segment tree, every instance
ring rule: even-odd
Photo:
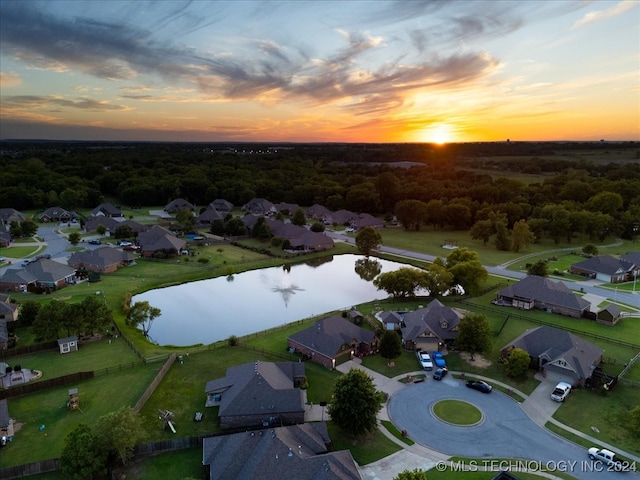
[[[184,208],[179,210],[176,214],[176,220],[184,232],[185,231],[191,231],[195,224],[195,218],[193,213],[189,208]]]
[[[355,271],[363,280],[367,281],[371,281],[380,274],[382,267],[380,263],[377,260],[366,257],[355,260]]]
[[[382,242],[382,238],[378,231],[372,227],[365,227],[358,232],[356,236],[355,241],[358,250],[366,256],[370,255],[371,251],[377,249]]]
[[[454,274],[448,270],[442,259],[438,256],[428,268],[428,282],[426,287],[429,291],[430,296],[435,297],[441,295],[451,289],[454,284]]]
[[[425,223],[425,219],[427,214],[427,204],[418,200],[401,200],[395,206],[394,211],[398,221],[403,227],[406,230],[412,230],[419,231],[422,224]]]
[[[597,246],[593,244],[586,244],[582,249],[582,253],[590,257],[597,256],[599,251],[598,250]]]
[[[18,317],[18,324],[22,327],[31,326],[34,322],[40,309],[41,305],[40,303],[32,300],[28,300],[20,305]]]
[[[81,423],[65,437],[65,443],[59,459],[60,468],[65,478],[73,480],[82,480],[91,479],[98,475],[103,476],[107,474],[107,453],[99,443],[99,439],[95,435],[88,425]]]
[[[504,359],[505,372],[507,376],[514,378],[523,376],[529,367],[530,362],[530,358],[528,353],[522,349],[518,348],[512,348],[507,358]]]
[[[81,309],[84,320],[85,333],[91,334],[102,330],[113,323],[113,316],[112,311],[105,303],[103,298],[93,295],[89,295],[79,304]]]
[[[344,431],[355,436],[359,436],[374,430],[377,426],[377,414],[381,406],[372,378],[363,371],[358,369],[351,369],[348,373],[338,378],[335,383],[332,401],[328,408],[328,412],[333,422]]]
[[[40,341],[56,340],[60,337],[60,331],[64,328],[67,314],[66,309],[66,304],[60,300],[53,299],[48,303],[41,306],[31,327],[32,334]]]
[[[20,223],[21,232],[23,237],[30,237],[34,236],[37,232],[38,228],[38,226],[34,221],[30,220],[25,220]]]
[[[490,220],[478,220],[472,227],[470,231],[470,235],[472,239],[477,240],[482,240],[484,246],[486,246],[491,237],[495,232],[493,224]]]
[[[75,246],[80,242],[81,238],[81,236],[79,232],[71,232],[68,236],[68,241],[74,246]]]
[[[20,222],[16,221],[11,221],[10,226],[9,232],[12,238],[20,238],[23,236],[22,232],[22,228]]]
[[[116,456],[123,465],[133,456],[134,448],[144,437],[145,433],[141,416],[137,413],[129,406],[125,406],[100,418],[97,423],[96,430],[98,436],[101,444],[110,457]]]
[[[421,469],[415,469],[412,471],[408,470],[404,470],[398,473],[392,480],[428,480],[427,476],[427,472]]]
[[[398,270],[382,273],[373,280],[373,284],[379,290],[383,290],[397,298],[412,297],[416,295],[416,290],[428,288],[430,280],[429,275],[427,272],[411,267],[401,267]]]
[[[476,293],[482,284],[488,277],[488,272],[480,262],[477,252],[462,247],[453,250],[447,257],[446,264],[449,271],[453,276],[452,285],[459,285],[464,289],[465,293]]]
[[[512,250],[517,253],[520,249],[525,248],[531,244],[535,241],[535,237],[531,231],[525,220],[518,220],[514,225],[512,231]]]
[[[269,226],[265,217],[259,217],[254,225],[252,229],[251,235],[256,238],[260,240],[267,240],[272,237],[272,232]]]
[[[541,259],[532,264],[527,267],[527,273],[530,275],[535,275],[544,277],[548,276],[547,261],[543,259]]]
[[[390,361],[395,359],[399,357],[402,353],[402,344],[400,336],[396,331],[392,330],[385,330],[382,335],[380,341],[380,355],[384,358]]]
[[[96,231],[100,236],[104,236],[106,233],[107,229],[105,225],[101,224],[99,224],[96,229]]]
[[[306,225],[306,216],[304,212],[305,211],[300,208],[295,211],[295,212],[291,220],[291,223],[298,226],[302,226]]]
[[[491,346],[491,332],[489,324],[487,320],[483,315],[477,314],[466,314],[460,321],[458,325],[458,333],[455,342],[457,347],[461,350],[468,352],[473,360],[475,354],[484,352]]]
[[[310,230],[313,232],[320,233],[325,231],[325,226],[323,223],[319,222],[315,222],[310,226]]]
[[[128,225],[122,225],[117,227],[114,233],[114,237],[117,239],[124,239],[133,238],[134,236],[134,232],[132,228]]]
[[[136,326],[140,326],[145,337],[147,338],[154,319],[160,316],[161,310],[158,308],[151,306],[148,301],[143,301],[141,302],[137,302],[132,305],[127,313],[127,322],[131,325]]]

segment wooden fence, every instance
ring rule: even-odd
[[[0,470],[0,479],[12,480],[13,479],[26,477],[30,476],[59,470],[59,461],[57,458],[51,459],[8,467],[2,468]]]
[[[176,354],[172,353],[149,386],[133,408],[133,411],[137,413],[139,412],[146,402],[154,392],[157,387],[165,376],[174,362],[176,358]]]
[[[42,343],[34,345],[10,348],[8,349],[0,350],[0,359],[4,360],[10,358],[18,356],[23,355],[45,351],[58,350],[58,345],[57,341],[52,341],[50,342]]]
[[[90,371],[88,372],[78,372],[63,376],[31,383],[17,385],[0,391],[0,399],[4,399],[11,398],[36,392],[77,382],[94,377],[94,372]]]

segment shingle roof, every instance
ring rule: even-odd
[[[375,339],[375,333],[357,326],[342,317],[335,316],[331,316],[319,320],[311,327],[291,335],[290,339],[302,345],[330,358],[335,357],[342,349],[342,345],[350,345],[353,340],[369,344]]]
[[[640,266],[640,252],[628,252],[627,254],[623,255],[621,255],[620,259],[631,263],[635,265],[636,266]]]
[[[600,358],[603,351],[598,347],[566,331],[548,326],[542,326],[527,331],[508,344],[505,348],[513,346],[524,350],[534,357],[546,355],[553,361],[561,358],[567,362],[580,378],[587,378],[592,367]]]
[[[205,393],[212,393],[223,392],[220,403],[219,416],[255,415],[253,414],[296,412],[304,411],[304,405],[302,391],[294,386],[294,376],[304,376],[304,364],[291,362],[267,362],[258,361],[228,368],[224,378],[209,381],[205,388]]]
[[[316,422],[306,424],[203,438],[203,465],[210,465],[210,480],[248,479],[275,480],[289,479],[304,480],[355,480],[361,478],[353,458],[348,450],[327,453],[327,446],[330,440],[324,423]]]
[[[5,221],[3,222],[9,223],[12,221],[22,221],[26,220],[26,216],[22,213],[12,208],[0,208],[0,220]]]
[[[555,282],[545,277],[530,275],[513,284],[499,291],[498,296],[510,298],[518,298],[545,303],[545,304],[559,306],[579,311],[589,308],[590,303],[575,294],[562,282]]]
[[[37,278],[38,281],[43,282],[56,282],[62,280],[75,274],[75,270],[67,265],[62,264],[45,258],[41,258],[31,263],[25,267],[25,270]]]
[[[15,270],[17,269],[9,269],[5,271],[4,275],[0,276],[0,283],[19,284],[28,284],[32,283],[37,282],[38,278],[29,272],[23,269]]]
[[[135,257],[126,252],[111,247],[106,246],[95,249],[77,252],[74,252],[68,260],[69,265],[79,265],[77,264],[93,265],[101,267],[109,266],[123,262],[127,262],[133,260]]]
[[[610,255],[601,255],[599,256],[593,257],[577,263],[573,264],[572,267],[603,274],[612,275],[623,273],[632,270],[633,266],[632,262],[617,258]]]
[[[114,216],[120,216],[121,212],[120,208],[116,207],[110,203],[102,203],[92,210],[91,215],[95,216],[103,214]]]
[[[425,333],[432,333],[441,340],[452,340],[457,336],[456,328],[460,321],[460,315],[453,309],[444,305],[439,300],[435,299],[425,308],[405,313],[402,316],[403,326],[401,329],[404,339],[412,341]]]
[[[183,209],[193,210],[194,206],[186,200],[182,198],[177,198],[168,203],[164,208],[165,211],[170,212],[176,212]]]
[[[185,241],[177,237],[172,233],[166,229],[155,224],[152,228],[138,235],[138,242],[144,252],[151,252],[163,250],[182,250],[186,245]]]

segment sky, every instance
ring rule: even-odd
[[[573,1],[441,0],[204,1],[0,0],[0,139],[18,139],[217,142],[427,142],[640,140],[640,0]]]

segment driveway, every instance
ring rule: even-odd
[[[396,427],[408,431],[408,436],[421,445],[449,455],[478,459],[502,458],[524,459],[534,461],[529,468],[536,468],[538,464],[557,471],[562,469],[578,479],[600,479],[639,478],[637,474],[599,471],[587,457],[586,449],[569,442],[537,425],[517,402],[499,391],[485,394],[466,388],[464,382],[450,377],[440,382],[431,381],[415,384],[399,390],[391,398],[388,405],[389,417]],[[432,414],[431,408],[437,401],[452,398],[467,401],[483,411],[483,419],[480,424],[468,427],[454,426],[441,421]],[[539,405],[555,405],[546,399]],[[541,394],[546,393],[546,384]]]

